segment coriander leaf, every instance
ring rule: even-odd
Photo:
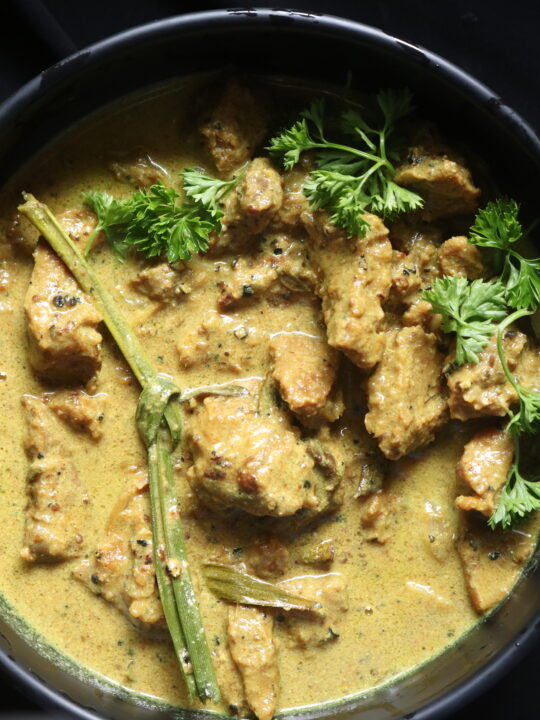
[[[519,468],[519,438],[515,435],[515,457],[505,485],[500,495],[496,509],[487,522],[493,530],[499,527],[503,529],[508,529],[532,512],[540,509],[540,485],[539,478],[528,480],[521,475]]]
[[[127,251],[127,247],[123,241],[123,234],[121,230],[127,223],[130,215],[127,206],[126,201],[117,199],[108,193],[101,191],[91,191],[83,194],[84,203],[96,214],[98,221],[96,227],[89,237],[84,253],[86,256],[90,252],[95,238],[100,231],[104,232],[107,239],[116,254],[121,258],[125,257]]]
[[[200,211],[196,205],[180,205],[177,201],[180,195],[172,188],[168,188],[160,182],[148,188],[135,192],[129,200],[130,219],[126,229],[125,242],[149,257],[165,255],[169,263],[190,259],[193,253],[207,250],[209,235],[217,225],[209,218],[206,206]]]
[[[485,281],[479,279],[469,283],[465,277],[457,276],[446,276],[435,280],[431,289],[423,291],[423,298],[431,303],[434,313],[440,313],[443,318],[442,330],[447,333],[456,333],[456,362],[460,365],[468,362],[475,363],[479,361],[478,355],[485,347],[496,330],[496,323],[506,316],[505,288],[499,280]]]
[[[477,215],[470,231],[470,243],[496,250],[495,263],[497,271],[501,273],[501,281],[506,285],[506,299],[508,304],[517,309],[536,309],[540,304],[540,259],[527,259],[517,251],[513,245],[523,238],[522,226],[518,219],[519,206],[513,199],[501,198],[487,204]]]
[[[183,188],[187,198],[191,200],[194,206],[198,207],[201,212],[205,212],[215,221],[219,221],[223,216],[223,212],[219,204],[236,185],[240,176],[234,178],[228,181],[213,178],[193,169],[184,169],[181,174],[183,182]]]
[[[301,154],[307,150],[314,150],[316,170],[311,173],[304,186],[304,191],[313,209],[328,211],[334,224],[345,229],[349,236],[364,237],[370,225],[362,216],[367,211],[375,212],[387,219],[400,213],[414,210],[422,206],[423,200],[418,194],[394,184],[393,179],[395,172],[393,163],[399,156],[399,147],[394,138],[395,123],[405,115],[412,111],[412,99],[409,90],[386,90],[380,92],[376,98],[379,111],[379,127],[371,126],[358,110],[348,109],[341,113],[341,129],[344,134],[353,137],[356,142],[354,146],[328,140],[325,134],[325,106],[322,100],[314,101],[293,126],[272,139],[267,149],[275,157],[280,159],[287,170],[299,161]]]

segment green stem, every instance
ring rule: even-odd
[[[162,555],[165,547],[165,535],[159,507],[159,490],[161,483],[157,445],[153,444],[148,448],[149,486],[151,508],[153,547],[153,558],[157,584],[166,622],[173,644],[174,650],[182,672],[187,688],[189,701],[192,701],[197,689],[192,668],[189,663],[186,650],[187,646],[176,605],[174,591],[170,578],[167,576]]]
[[[217,702],[220,698],[209,649],[207,642],[201,642],[200,634],[203,625],[190,574],[181,521],[176,495],[170,454],[161,432],[152,448],[157,447],[157,458],[160,477],[159,490],[161,514],[161,523],[164,529],[164,534],[167,572],[170,578],[177,605],[183,608],[182,619],[182,627],[199,697],[203,699],[211,699]]]
[[[522,317],[532,314],[532,310],[519,310],[511,314],[503,321],[499,324],[497,334],[497,348],[500,361],[506,376],[508,380],[519,396],[521,391],[520,387],[515,379],[509,369],[504,351],[503,342],[503,334],[507,327],[514,322]]]
[[[189,574],[176,498],[170,453],[180,441],[182,420],[180,407],[177,401],[179,391],[169,379],[157,374],[130,326],[92,268],[61,227],[49,208],[31,195],[24,193],[25,202],[18,210],[31,221],[70,270],[84,291],[91,296],[104,321],[142,387],[141,397],[158,398],[157,405],[143,403],[143,418],[138,418],[139,430],[147,448],[150,496],[152,512],[152,526],[156,579],[165,616],[174,647],[185,679],[190,699],[196,689],[201,700],[213,699],[219,702],[220,695],[197,602]],[[178,581],[169,579],[172,558],[181,558],[181,592],[177,590]],[[166,426],[170,442],[162,444]],[[173,506],[175,510],[173,518],[169,511]],[[165,552],[165,566],[161,554]]]

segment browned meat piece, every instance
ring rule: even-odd
[[[373,215],[364,215],[371,228],[366,237],[359,239],[350,239],[331,225],[322,213],[303,213],[303,219],[314,243],[311,253],[313,264],[319,276],[317,293],[321,297],[329,344],[343,352],[360,368],[371,368],[380,360],[384,346],[384,335],[381,331],[384,315],[381,305],[387,299],[391,285],[391,272],[392,250],[388,237],[388,231],[380,219]]]
[[[229,173],[244,163],[252,156],[255,149],[263,140],[267,133],[268,112],[263,103],[247,88],[232,80],[227,85],[209,119],[200,129],[209,151],[213,158],[219,173]]]
[[[212,244],[213,248],[218,250],[234,248],[238,248],[252,241],[254,237],[265,230],[280,207],[282,200],[282,188],[280,175],[267,158],[255,158],[249,165],[243,178],[236,187],[226,198],[224,204],[224,215],[221,221],[222,228],[220,233]]]
[[[321,575],[308,575],[283,581],[278,585],[319,604],[314,612],[288,611],[285,616],[284,625],[287,631],[292,645],[304,648],[317,647],[329,642],[339,641],[340,633],[340,624],[344,615],[348,610],[348,600],[345,579],[338,573],[330,573]]]
[[[250,708],[259,720],[271,720],[276,708],[279,680],[276,645],[273,638],[273,617],[268,613],[257,608],[238,605],[229,609],[227,637],[232,658],[242,678],[246,700]]]
[[[391,535],[391,527],[392,521],[396,516],[396,510],[397,500],[391,492],[381,490],[362,500],[362,511],[361,518],[362,536],[365,540],[383,545],[386,543]]]
[[[273,363],[272,376],[278,384],[280,394],[294,413],[307,420],[315,419],[326,406],[336,379],[339,367],[339,354],[321,338],[312,337],[305,334],[281,333],[272,337],[269,348]]]
[[[99,440],[103,434],[103,423],[105,416],[105,408],[107,396],[103,393],[95,395],[90,395],[81,390],[60,390],[43,397],[48,405],[57,415],[61,419],[76,431],[86,432],[95,440]]]
[[[74,571],[74,577],[85,584],[90,590],[118,608],[134,626],[144,630],[160,630],[166,626],[158,593],[153,562],[152,537],[150,522],[150,509],[147,476],[139,471],[130,480],[111,513],[104,534],[91,558],[85,559]]]
[[[315,274],[307,258],[303,242],[298,239],[282,234],[267,236],[255,253],[243,255],[235,261],[229,273],[220,273],[224,279],[220,281],[221,293],[219,304],[220,308],[228,308],[237,304],[259,297],[268,291],[278,294],[303,293],[312,291],[316,282]]]
[[[101,368],[101,335],[96,329],[101,319],[90,300],[81,290],[73,277],[62,262],[44,242],[39,242],[34,253],[35,266],[25,300],[25,310],[28,326],[30,361],[37,374],[47,381],[57,384],[81,384],[86,382]]]
[[[257,395],[239,397],[207,397],[197,405],[187,424],[186,439],[193,453],[193,464],[186,475],[202,503],[219,510],[236,507],[256,516],[288,517],[303,509],[303,515],[320,513],[328,509],[335,493],[337,480],[331,483],[323,470],[318,468],[310,450],[301,440],[297,431],[290,423],[286,415],[275,408],[259,410]]]
[[[65,210],[56,217],[64,230],[75,243],[79,244],[82,251],[86,248],[87,243],[97,224],[97,217],[92,211],[85,207],[78,207]],[[93,240],[92,246],[95,247],[105,240],[105,236],[101,231]]]
[[[288,568],[289,564],[289,552],[286,546],[276,537],[271,536],[257,540],[249,549],[247,555],[247,563],[250,571],[262,578],[269,579],[284,575]]]
[[[503,430],[495,428],[487,428],[476,433],[466,445],[462,456],[457,466],[456,471],[458,478],[469,486],[475,492],[473,496],[460,495],[456,500],[456,506],[465,511],[475,510],[489,517],[495,510],[499,493],[506,482],[514,455],[514,443],[512,437]]]
[[[27,423],[27,436],[25,447],[30,463],[27,479],[28,504],[26,511],[24,545],[20,556],[28,562],[56,562],[79,556],[82,552],[83,540],[81,530],[84,526],[88,503],[88,496],[66,449],[59,440],[53,417],[43,402],[33,396],[25,396],[22,401]]]
[[[396,169],[395,182],[419,193],[425,199],[424,207],[421,213],[422,218],[429,221],[452,216],[474,213],[477,209],[480,190],[474,185],[470,172],[462,163],[461,157],[453,159],[444,153],[434,154],[420,146],[410,148],[407,157],[407,161]]]
[[[539,392],[540,390],[540,348],[534,348],[526,347],[520,357],[516,373],[518,380],[525,388]]]
[[[466,236],[456,236],[450,238],[443,243],[439,250],[439,260],[441,269],[443,274],[454,276],[459,275],[464,276],[471,280],[482,278],[485,273],[482,257],[478,248],[470,244]]]
[[[200,322],[200,316],[186,314],[181,323],[177,348],[180,366],[184,369],[205,366],[211,361],[215,370],[227,372],[231,371],[238,374],[257,367],[259,362],[265,362],[267,349],[260,341],[257,332],[253,330],[249,331],[246,327],[229,317],[212,310],[207,312],[205,320]]]
[[[310,169],[302,166],[303,160],[300,161],[302,162],[283,175],[283,196],[282,203],[272,223],[279,229],[289,232],[303,229],[302,213],[309,212],[309,203],[303,191],[303,187]]]
[[[148,187],[159,182],[166,183],[168,179],[168,174],[166,170],[157,163],[144,151],[140,150],[126,156],[114,158],[107,163],[107,167],[117,181],[131,185],[137,189],[140,189]]]
[[[409,250],[406,254],[398,251],[394,252],[392,272],[392,293],[393,299],[397,299],[401,302],[409,304],[418,297],[419,292],[434,281],[439,275],[438,249],[434,244],[427,240],[420,234],[412,242]]]
[[[463,569],[465,582],[472,604],[478,613],[485,613],[506,598],[522,571],[523,566],[532,553],[536,543],[536,532],[528,532],[528,525],[522,525],[518,531],[494,532],[487,525],[484,519],[465,512],[463,519],[463,526],[456,545]]]
[[[179,268],[173,267],[167,263],[160,263],[160,264],[144,269],[138,273],[132,284],[139,292],[153,300],[160,302],[165,302],[181,300],[187,296],[191,291],[191,286],[182,272],[184,269],[181,265]]]
[[[487,415],[496,416],[506,416],[509,407],[517,401],[517,394],[506,378],[498,355],[495,335],[486,347],[479,355],[479,362],[475,364],[466,364],[454,369],[455,351],[451,352],[445,360],[445,364],[449,394],[450,417],[461,420],[466,420]],[[505,335],[503,342],[506,359],[511,373],[517,368],[519,359],[527,341],[526,335],[511,329]]]
[[[419,325],[427,332],[438,333],[442,322],[442,315],[432,313],[432,305],[427,301],[422,299],[420,295],[416,295],[402,316],[402,321],[403,325],[410,327],[410,326]]]
[[[380,448],[387,458],[394,460],[430,442],[436,432],[448,419],[447,402],[442,389],[442,372],[443,356],[438,352],[435,335],[426,333],[419,325],[389,333],[382,360],[368,382],[368,401],[369,411],[365,416],[366,429],[377,438]]]

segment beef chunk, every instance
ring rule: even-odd
[[[442,368],[443,356],[438,352],[435,335],[427,333],[419,326],[389,332],[383,358],[368,382],[368,401],[369,411],[365,416],[366,429],[377,438],[380,448],[387,458],[394,460],[431,441],[435,433],[448,419],[447,402],[442,389]]]
[[[220,291],[219,307],[224,309],[263,297],[269,297],[273,300],[276,296],[287,297],[293,294],[312,292],[316,281],[315,274],[307,257],[304,244],[300,239],[284,234],[267,235],[255,252],[245,254],[234,260],[233,267],[227,272],[221,272]]]
[[[528,530],[528,525],[524,525],[517,531],[492,531],[487,525],[484,519],[469,513],[464,513],[463,522],[456,545],[463,569],[465,583],[472,603],[477,612],[483,614],[505,599],[522,572],[523,566],[532,552],[536,543],[536,533]]]
[[[144,473],[136,472],[129,480],[126,488],[113,508],[103,535],[92,557],[83,561],[74,571],[74,577],[85,584],[89,589],[119,609],[133,625],[142,630],[160,630],[166,626],[156,584],[153,557],[150,507],[147,478]]]
[[[384,346],[384,336],[382,329],[384,314],[381,305],[387,299],[391,285],[391,272],[392,250],[388,237],[388,231],[380,219],[373,215],[364,215],[371,228],[363,239],[350,239],[330,224],[323,213],[304,213],[303,218],[314,244],[311,258],[319,279],[316,293],[321,297],[329,344],[344,353],[360,368],[371,368],[380,360]]]
[[[474,213],[477,209],[480,190],[474,185],[470,172],[463,164],[461,158],[451,157],[447,153],[433,154],[431,150],[425,150],[421,145],[410,149],[407,156],[407,161],[396,169],[395,182],[419,193],[424,199],[424,207],[421,213],[422,218],[429,221],[441,218]]]
[[[147,153],[142,150],[138,150],[128,155],[112,158],[106,165],[116,180],[130,185],[137,189],[140,189],[148,187],[159,182],[164,183],[168,180],[168,175],[167,171],[152,159]]]
[[[162,263],[146,268],[140,271],[132,284],[139,292],[153,300],[164,303],[172,301],[176,301],[184,299],[191,291],[191,286],[182,272],[183,268],[181,265],[177,268],[172,266],[167,263]]]
[[[328,345],[324,339],[301,334],[281,333],[273,337],[270,343],[270,351],[273,361],[272,377],[276,380],[281,395],[293,412],[307,421],[315,419],[327,407],[339,368],[339,355],[335,349]],[[343,409],[343,405],[331,408],[339,414],[328,419],[335,420]]]
[[[59,438],[59,432],[55,425],[54,417],[41,400],[31,396],[25,396],[22,401],[27,423],[27,435],[25,447],[30,463],[27,479],[28,504],[26,509],[24,547],[20,555],[28,562],[56,562],[79,556],[82,552],[83,540],[81,529],[84,525],[88,502],[86,491],[66,448]]]
[[[454,236],[445,241],[440,247],[439,252],[439,259],[441,270],[444,275],[457,276],[464,276],[471,280],[482,278],[485,274],[485,270],[481,254],[477,247],[469,243],[467,237],[463,236]]]
[[[263,103],[252,91],[235,81],[230,81],[226,86],[208,121],[203,124],[200,129],[207,147],[220,173],[229,173],[237,168],[250,158],[258,144],[262,142],[267,133],[267,125],[268,113]]]
[[[449,394],[450,417],[462,420],[488,415],[495,416],[506,416],[509,407],[517,401],[517,394],[506,378],[497,351],[496,336],[493,336],[487,346],[479,355],[479,363],[465,364],[453,370],[455,351],[451,352],[445,360],[445,364]],[[511,372],[515,370],[527,340],[526,335],[510,329],[505,335],[503,342],[504,350],[508,365]]]
[[[27,321],[31,364],[38,375],[45,380],[55,384],[81,384],[86,382],[101,368],[101,334],[96,330],[101,318],[88,297],[82,291],[73,277],[59,258],[44,242],[39,242],[34,253],[35,264],[24,305]]]
[[[330,573],[321,575],[308,575],[283,581],[279,585],[287,590],[313,601],[318,604],[313,611],[288,611],[285,617],[284,625],[292,645],[303,648],[318,647],[327,643],[338,641],[340,634],[340,625],[344,615],[348,610],[348,599],[346,585],[342,575],[338,573]]]
[[[103,393],[95,395],[90,395],[81,390],[60,390],[45,396],[46,401],[51,410],[55,412],[58,417],[75,430],[88,433],[95,440],[99,440],[103,434],[103,423],[105,415],[105,408],[107,396]]]
[[[273,638],[273,619],[271,614],[255,607],[236,606],[229,609],[227,636],[230,651],[234,662],[241,676],[247,703],[259,720],[271,720],[276,708],[279,679],[276,644]]]
[[[282,199],[281,177],[267,158],[255,158],[249,165],[243,178],[236,187],[226,198],[224,204],[224,215],[221,221],[221,232],[212,243],[212,247],[217,250],[236,248],[240,248],[266,229],[281,205]]]
[[[477,432],[466,445],[462,456],[457,466],[456,471],[458,478],[469,486],[474,493],[473,497],[461,495],[456,499],[456,506],[463,510],[476,510],[487,516],[491,516],[496,508],[498,495],[505,483],[513,460],[514,452],[514,445],[512,437],[503,430],[495,428],[488,428]]]
[[[290,516],[302,510],[304,514],[316,514],[326,510],[330,507],[336,488],[336,480],[331,481],[318,467],[308,447],[302,441],[285,414],[275,408],[262,409],[256,394],[242,397],[207,397],[197,405],[187,424],[186,437],[193,454],[193,465],[188,471],[188,478],[199,499],[212,508],[219,510],[236,507],[256,516]]]

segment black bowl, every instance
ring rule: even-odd
[[[433,118],[478,156],[487,159],[486,173],[495,176],[498,187],[521,199],[526,211],[535,209],[537,180],[540,176],[540,143],[528,125],[483,85],[434,54],[369,27],[348,20],[293,11],[240,9],[207,12],[168,19],[131,30],[83,50],[43,72],[0,107],[0,182],[10,177],[33,153],[75,123],[105,105],[141,88],[175,78],[231,66],[256,74],[285,78],[304,78],[307,83],[341,85],[349,81],[361,90],[407,85],[412,89],[423,114]],[[536,639],[540,621],[540,577],[534,558],[509,600],[446,651],[415,670],[371,692],[294,713],[293,718],[360,718],[373,720],[403,717],[419,720],[441,718],[486,689],[517,660]],[[33,698],[45,706],[83,718],[148,718],[156,715],[194,718],[195,713],[170,709],[158,704],[135,702],[129,691],[121,692],[92,676],[48,647],[3,603],[2,611],[0,664]]]

